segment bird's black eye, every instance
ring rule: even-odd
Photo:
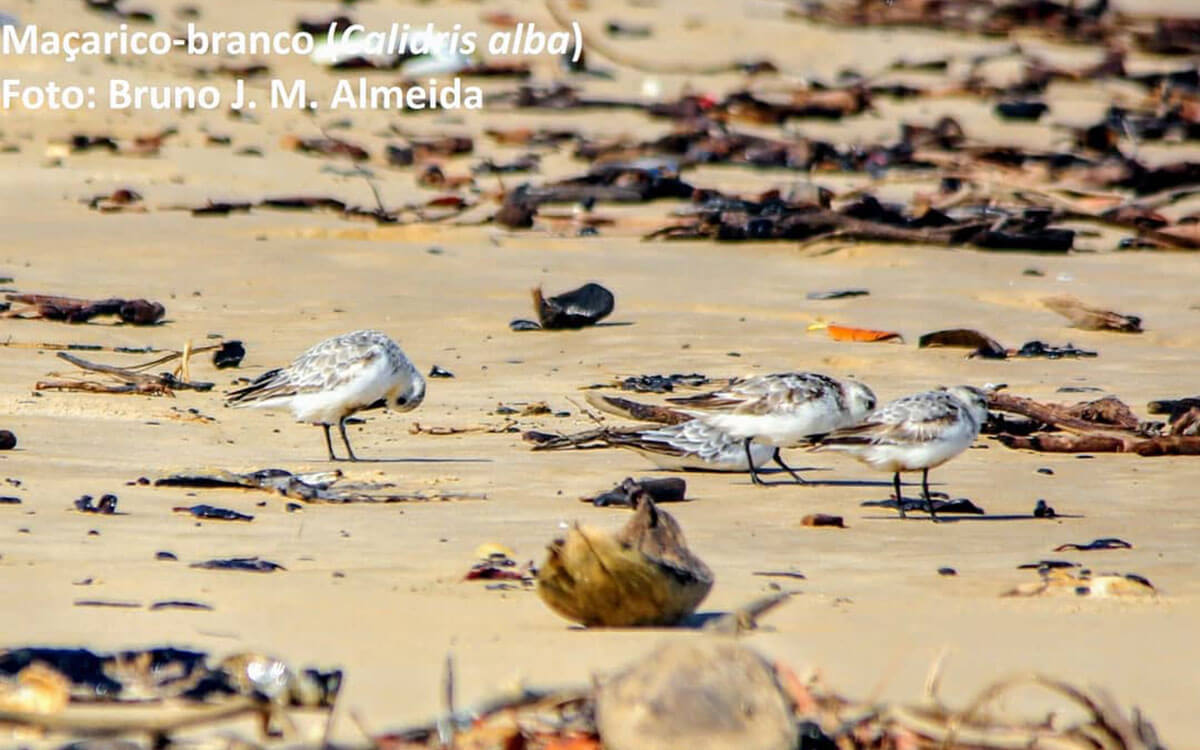
[[[407,399],[404,397],[398,397],[396,401],[396,404],[400,406],[404,405],[407,403]]]

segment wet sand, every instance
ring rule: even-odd
[[[504,542],[520,560],[540,560],[546,543],[572,520],[617,527],[626,516],[576,501],[627,476],[654,475],[640,457],[622,450],[532,453],[517,434],[411,435],[409,426],[503,425],[497,405],[542,401],[571,415],[518,418],[518,428],[569,431],[593,426],[580,410],[583,386],[641,373],[702,372],[715,377],[803,368],[858,377],[885,399],[946,383],[1006,383],[1014,393],[1063,402],[1093,397],[1056,390],[1091,385],[1119,397],[1144,416],[1147,400],[1196,395],[1200,263],[1185,253],[1035,255],[844,243],[801,249],[789,243],[642,242],[676,204],[597,208],[638,220],[591,238],[457,226],[380,227],[321,214],[268,212],[209,219],[156,207],[303,192],[372,205],[366,182],[321,171],[340,162],[283,151],[278,138],[350,117],[352,129],[331,132],[371,147],[378,185],[389,206],[435,195],[380,159],[386,124],[423,134],[475,134],[478,152],[446,167],[459,175],[481,157],[510,158],[521,150],[495,148],[480,128],[547,124],[648,138],[670,126],[629,113],[533,114],[485,110],[481,113],[305,115],[260,111],[254,124],[217,114],[3,113],[0,130],[21,151],[1,156],[0,217],[6,230],[0,270],[21,291],[88,297],[146,297],[167,305],[167,324],[150,328],[0,320],[3,340],[181,348],[215,334],[244,341],[249,352],[240,370],[217,371],[199,357],[191,375],[218,383],[216,390],[167,398],[32,392],[36,380],[72,369],[48,351],[7,347],[0,358],[0,427],[17,433],[19,448],[0,455],[0,477],[19,478],[21,505],[0,506],[0,593],[9,609],[1,645],[80,645],[101,649],[171,644],[214,651],[264,650],[300,665],[340,666],[348,675],[342,705],[377,730],[426,719],[439,709],[442,662],[453,651],[463,704],[521,678],[533,684],[576,682],[626,663],[665,637],[703,637],[659,631],[584,632],[559,619],[530,591],[496,591],[461,581],[480,542]],[[758,489],[745,476],[688,474],[689,502],[669,508],[718,579],[703,611],[725,611],[769,590],[760,570],[800,570],[799,594],[745,642],[799,669],[815,668],[849,695],[916,700],[932,662],[946,650],[943,694],[957,706],[998,676],[1034,670],[1109,690],[1122,705],[1140,705],[1171,747],[1185,747],[1200,739],[1194,645],[1200,614],[1200,519],[1194,506],[1200,462],[1188,457],[1037,455],[986,440],[932,475],[937,488],[976,501],[990,516],[936,524],[861,504],[889,496],[888,479],[838,455],[790,453],[817,485]],[[402,490],[486,493],[487,499],[380,506],[307,506],[295,513],[270,494],[125,486],[131,480],[202,468],[328,470],[320,432],[281,413],[224,409],[219,395],[233,379],[278,367],[321,338],[366,326],[390,333],[424,373],[436,363],[457,377],[431,380],[425,404],[408,415],[373,414],[350,434],[363,463],[337,465],[350,479],[393,482]],[[736,56],[769,55],[788,69],[827,75],[852,58],[864,70],[936,40],[940,52],[969,44],[928,32],[852,34],[778,22],[772,4],[690,3],[702,26],[677,30],[666,9],[613,9],[623,19],[650,21],[692,54],[717,51],[723,29],[740,29],[757,44]],[[1162,594],[1146,601],[1001,598],[1001,592],[1034,578],[1016,565],[1052,557],[1149,577]],[[593,279],[617,295],[612,324],[576,332],[510,332],[508,320],[531,315],[528,290],[537,283],[556,293]],[[1033,338],[1098,350],[1098,359],[988,361],[914,346],[920,333],[955,326],[979,328],[1011,347]],[[882,106],[884,118],[854,118],[840,140],[893,137],[898,119],[962,113],[971,134],[1030,143],[1046,135],[994,123],[984,102],[957,101]],[[181,129],[156,159],[81,153],[48,168],[45,146],[74,132],[147,133],[164,123]],[[1036,300],[1059,292],[1144,318],[1147,333],[1131,336],[1073,330]],[[172,59],[169,65],[8,61],[25,76],[103,80],[116,72],[167,81],[199,63]],[[333,10],[327,3],[253,1],[203,12],[211,26],[265,28]],[[695,184],[748,191],[795,184],[793,173],[709,167],[685,174]],[[906,345],[839,343],[806,328],[817,319],[900,331]],[[212,612],[89,609],[72,605],[79,598],[204,601]],[[100,215],[79,201],[126,185],[145,195],[149,214]],[[270,575],[190,570],[189,561],[256,554],[288,567]],[[254,514],[253,523],[198,522],[169,509],[200,501]],[[103,23],[83,10],[19,9],[23,19],[58,27]],[[101,518],[71,511],[75,497],[119,494],[121,515]],[[1133,542],[1131,550],[1053,553],[1056,545],[1112,536]],[[645,75],[621,69],[615,82],[593,84],[596,93],[642,91]],[[425,7],[366,5],[357,18],[423,17]],[[546,156],[540,179],[585,171],[564,152]],[[830,302],[806,301],[806,291],[866,287],[871,296]],[[801,528],[800,519],[812,511],[845,515],[846,530]],[[484,5],[452,3],[429,17],[477,22]],[[302,59],[280,59],[275,73],[333,81]],[[1071,518],[1026,519],[1039,498]],[[1086,122],[1093,111],[1056,107],[1057,120]],[[234,148],[205,146],[204,131],[232,135]],[[692,85],[726,91],[740,79],[726,75]],[[628,53],[651,56],[665,43],[626,43]],[[655,76],[666,94],[689,81],[684,76]],[[800,121],[795,128],[814,136],[840,128]],[[1062,95],[1087,107],[1089,92],[1067,87]],[[82,353],[91,360],[133,362],[140,357]],[[215,420],[204,424],[180,415],[192,407]],[[263,159],[234,155],[249,144],[264,149]],[[582,16],[596,27],[609,16],[593,10]],[[175,552],[179,562],[155,561],[159,550]]]

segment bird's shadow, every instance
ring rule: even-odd
[[[1042,517],[1031,514],[998,514],[976,513],[937,509],[936,522],[985,521],[991,522],[1008,521],[1044,521],[1058,519],[1078,519],[1086,516],[1075,514],[1057,514],[1047,517]],[[894,515],[880,516],[865,516],[863,520],[878,520],[927,521],[931,520],[926,511],[923,500],[905,498],[905,512],[910,515],[901,518],[898,512]],[[897,503],[893,497],[883,500],[861,501],[860,506],[865,507],[886,508],[897,509]],[[965,497],[958,500],[969,502]],[[920,515],[911,515],[914,511]]]
[[[696,612],[686,617],[681,621],[674,625],[638,626],[613,626],[593,627],[577,624],[568,625],[568,630],[575,631],[586,631],[600,629],[610,631],[629,631],[634,632],[652,630],[704,630],[714,623],[723,619],[736,617],[739,613],[735,610],[719,611]],[[768,625],[756,624],[753,629],[759,632],[773,632],[775,629]]]
[[[495,463],[494,459],[480,458],[430,458],[414,457],[392,458],[369,458],[359,457],[355,460],[340,458],[331,460],[326,458],[324,462],[340,465],[392,463],[441,464],[477,463]]]
[[[833,487],[891,487],[893,483],[883,480],[847,480],[831,479],[827,480],[807,479],[803,482],[785,479],[781,481],[762,482],[760,486],[770,487],[783,486],[812,487],[816,486]],[[786,476],[786,472],[782,469],[764,468],[756,470],[759,475]],[[829,467],[791,467],[798,473],[808,472],[831,471]]]

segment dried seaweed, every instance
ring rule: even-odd
[[[157,487],[216,488],[239,488],[267,491],[286,498],[312,503],[378,503],[425,502],[476,499],[486,499],[486,495],[442,492],[431,493],[417,492],[401,493],[387,491],[395,485],[387,483],[372,484],[344,483],[341,471],[299,475],[280,469],[265,469],[252,472],[240,473],[222,471],[210,473],[180,474],[159,478],[152,483]]]

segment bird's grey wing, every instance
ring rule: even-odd
[[[372,347],[365,349],[355,346],[343,338],[333,338],[320,343],[299,356],[290,366],[265,373],[245,388],[229,393],[228,403],[246,403],[337,389],[358,377],[368,368],[374,365],[382,355],[378,348]]]
[[[931,394],[921,394],[920,397],[901,399],[886,405],[869,416],[863,423],[834,431],[820,440],[820,444],[842,445],[865,444],[908,444],[926,442],[936,438],[964,417],[961,406],[946,398],[926,397]]]

